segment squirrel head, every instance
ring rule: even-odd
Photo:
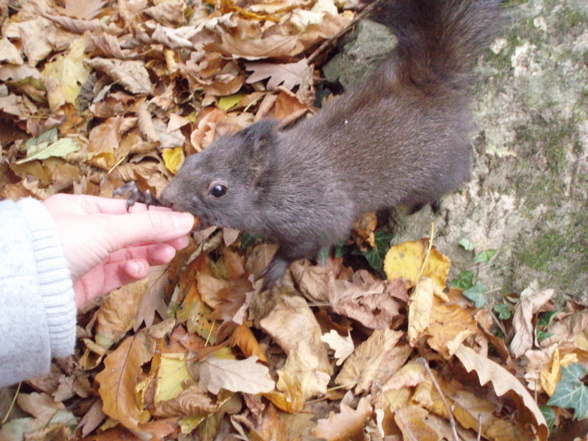
[[[251,231],[254,224],[260,199],[268,184],[275,155],[277,121],[265,120],[256,123],[233,135],[220,138],[203,151],[187,158],[177,174],[161,194],[160,199],[163,205],[178,211],[187,211],[199,218],[201,229],[210,226],[229,227]]]

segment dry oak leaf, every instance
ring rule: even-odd
[[[547,424],[543,415],[534,399],[519,381],[518,379],[505,369],[491,360],[480,356],[472,349],[462,345],[455,353],[468,372],[474,370],[477,374],[482,386],[491,381],[495,392],[499,397],[511,391],[522,401],[519,411],[521,425],[532,424],[538,435],[539,441],[546,441],[548,432]]]
[[[309,67],[306,59],[304,58],[295,63],[280,64],[260,62],[256,63],[245,63],[246,70],[252,71],[245,83],[250,84],[269,78],[267,85],[267,89],[271,91],[282,85],[286,89],[291,90],[302,82],[304,74]]]
[[[533,346],[534,331],[532,322],[534,314],[544,305],[549,301],[554,294],[554,289],[548,289],[538,293],[534,293],[531,288],[528,288],[521,293],[521,299],[515,307],[513,319],[513,325],[515,333],[510,345],[511,351],[515,359],[518,358]]]
[[[296,262],[291,265],[290,269],[303,295],[312,301],[321,303],[328,302],[336,313],[355,319],[370,329],[384,329],[389,327],[394,317],[399,314],[400,303],[397,299],[403,297],[406,291],[401,281],[388,282],[377,279],[367,271],[361,270],[353,273],[351,280],[336,279],[336,275],[332,268],[325,266],[311,266],[306,262]]]
[[[105,73],[116,82],[132,93],[137,94],[151,94],[152,88],[148,72],[145,67],[143,61],[124,61],[116,59],[93,58],[84,60],[85,64],[95,69]]]
[[[200,376],[199,386],[203,389],[208,391],[214,394],[218,394],[221,388],[229,391],[255,394],[273,391],[275,387],[275,383],[269,376],[269,369],[265,366],[257,363],[258,358],[254,356],[248,358],[244,360],[235,360],[221,359],[214,356],[210,356],[200,364],[199,372]]]
[[[335,352],[334,356],[336,360],[336,365],[339,366],[353,353],[354,348],[354,344],[350,334],[345,337],[341,336],[336,330],[332,330],[328,333],[323,335],[321,339],[324,343],[328,344],[330,349],[334,350]]]
[[[404,279],[407,289],[415,286],[419,279],[420,275],[431,278],[434,282],[436,286],[442,290],[446,288],[446,282],[450,267],[450,260],[445,256],[443,256],[433,245],[428,256],[426,255],[429,248],[429,239],[422,239],[418,241],[407,242],[391,247],[387,253],[384,262],[384,270],[388,280],[393,280],[399,278]]]
[[[260,321],[261,328],[271,336],[288,356],[285,365],[277,371],[279,378],[277,385],[278,390],[285,392],[291,402],[302,402],[314,396],[325,393],[332,373],[326,345],[321,340],[321,333],[319,324],[304,298],[291,296],[283,296],[268,315]]]
[[[356,388],[354,393],[359,394],[364,391],[369,390],[381,364],[388,351],[392,350],[404,333],[400,331],[393,331],[389,329],[383,329],[381,330],[376,330],[368,339],[355,349],[354,353],[347,359],[340,373],[335,380],[336,384],[341,385],[347,389]]]
[[[361,398],[356,409],[350,407],[344,403],[341,403],[341,412],[337,414],[331,412],[328,419],[319,419],[316,426],[312,429],[311,433],[314,437],[323,438],[329,441],[344,441],[364,439],[364,425],[372,417],[373,411],[372,407],[365,398]]]
[[[152,358],[155,347],[154,341],[145,333],[139,333],[123,340],[119,347],[107,356],[104,360],[104,369],[96,376],[96,380],[100,385],[98,392],[104,404],[103,412],[127,428],[136,432],[140,431],[138,425],[143,406],[135,389],[138,383],[140,374],[142,374],[142,365]]]

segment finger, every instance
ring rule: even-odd
[[[105,264],[98,266],[78,280],[74,282],[75,301],[78,308],[80,308],[95,298],[134,281],[139,280],[147,276],[149,269],[149,265],[146,260],[136,259],[131,261],[123,261]]]
[[[112,245],[111,252],[121,248],[133,245],[156,242],[167,242],[178,238],[185,235],[192,230],[194,222],[194,217],[187,213],[181,213],[169,211],[159,211],[152,210],[143,212],[127,214],[123,216],[113,215],[107,217],[102,225],[103,234]]]
[[[111,254],[106,261],[105,264],[115,263],[139,259],[145,260],[151,265],[161,265],[169,263],[173,258],[175,256],[176,250],[173,246],[166,244],[149,244],[121,249]]]

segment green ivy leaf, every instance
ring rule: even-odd
[[[557,406],[563,408],[574,408],[576,419],[582,419],[588,416],[588,388],[582,383],[581,379],[586,375],[587,371],[582,365],[573,363],[566,368],[562,366],[562,377],[560,381],[557,385],[554,393],[547,403],[550,406]]]
[[[474,303],[475,307],[480,308],[486,304],[486,299],[484,295],[487,290],[486,286],[482,282],[478,281],[474,286],[468,289],[463,291],[463,295]]]
[[[553,334],[553,333],[541,331],[541,330],[536,329],[535,331],[538,342],[540,342],[554,335]]]
[[[560,311],[561,310],[556,310],[554,311],[546,312],[540,315],[540,317],[537,326],[544,327],[545,327],[550,325],[553,319]]]
[[[541,404],[540,409],[547,423],[548,427],[550,431],[552,430],[555,424],[556,420],[556,416],[555,412],[551,407],[543,405],[542,406]]]
[[[466,290],[471,288],[475,285],[473,283],[474,275],[474,271],[463,271],[459,274],[458,279],[452,279],[450,286],[452,287],[461,288],[462,290]]]
[[[462,238],[459,242],[459,246],[460,245],[467,251],[473,251],[474,249],[474,245],[470,240],[466,238]]]
[[[249,247],[253,245],[259,238],[259,236],[250,234],[243,232],[242,231],[240,236],[241,242],[241,248],[244,249]]]
[[[507,320],[511,318],[512,314],[511,310],[510,309],[506,304],[502,303],[495,305],[493,309],[498,314],[498,318],[501,320]]]
[[[474,261],[477,263],[488,263],[493,256],[497,253],[497,250],[487,250],[482,252],[475,255]]]

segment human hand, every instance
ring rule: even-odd
[[[54,219],[61,238],[74,283],[75,299],[78,308],[97,297],[130,282],[146,277],[150,265],[159,265],[167,263],[174,257],[176,251],[185,247],[189,241],[187,235],[193,227],[194,219],[192,215],[185,213],[178,213],[162,207],[151,207],[148,211],[144,204],[135,204],[128,213],[125,200],[117,200],[85,195],[58,194],[48,198],[43,203]]]

